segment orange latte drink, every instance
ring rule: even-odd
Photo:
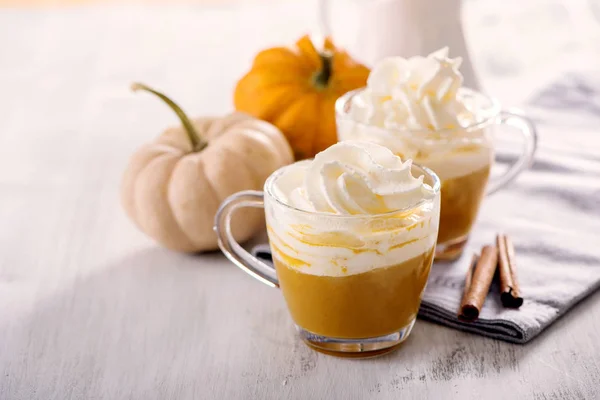
[[[317,155],[314,160],[300,162],[284,168],[270,178],[265,186],[265,209],[268,234],[279,284],[291,315],[304,339],[312,346],[322,350],[339,351],[344,346],[370,346],[374,350],[389,348],[405,340],[415,320],[434,256],[439,220],[439,182],[435,174],[408,161],[404,162],[385,147],[367,142],[350,141],[337,144]]]
[[[453,258],[459,254],[475,221],[486,190],[494,155],[490,129],[500,111],[497,103],[483,95],[462,87],[462,77],[459,71],[460,59],[450,59],[446,48],[425,57],[383,59],[371,72],[367,87],[343,96],[336,105],[339,140],[367,140],[387,147],[395,154],[431,169],[440,177],[442,184],[440,225],[436,258]]]

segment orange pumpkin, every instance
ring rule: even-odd
[[[279,128],[288,139],[297,159],[311,158],[337,141],[334,104],[337,98],[350,90],[365,86],[369,72],[368,68],[352,59],[346,52],[335,47],[330,39],[325,39],[323,49],[319,52],[307,35],[297,41],[295,48],[276,47],[261,51],[255,58],[251,70],[238,82],[234,95],[235,108],[271,123]]]

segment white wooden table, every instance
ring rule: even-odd
[[[162,105],[147,96],[135,96],[128,91],[129,82],[138,80],[158,86],[175,97],[192,114],[222,113],[231,108],[231,89],[259,47],[290,40],[316,25],[313,4],[291,2],[270,7],[214,8],[89,8],[55,11],[0,10],[0,399],[255,399],[474,398],[591,399],[600,397],[600,292],[590,297],[526,346],[508,344],[419,321],[405,346],[391,355],[363,361],[338,359],[313,352],[296,339],[280,293],[249,278],[217,253],[195,256],[177,254],[159,248],[135,229],[120,209],[118,188],[122,171],[132,150],[176,120]],[[523,46],[538,39],[529,37],[510,46],[498,38],[517,33],[511,27],[492,32],[483,2],[468,2],[470,41],[487,90],[512,103],[524,101],[538,85],[581,63],[589,49],[555,4],[544,9],[559,23],[548,23],[555,47],[538,45],[534,56]],[[519,85],[506,86],[516,80],[514,69],[519,69]],[[506,58],[491,52],[504,47]],[[527,8],[515,20],[526,21]]]

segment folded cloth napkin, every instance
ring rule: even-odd
[[[600,131],[600,82],[594,82],[591,75],[571,74],[545,89],[531,103],[528,111],[536,120],[540,133],[540,140],[535,165],[507,189],[485,200],[463,256],[454,262],[434,262],[418,317],[458,329],[516,343],[527,343],[575,304],[600,286]],[[483,245],[494,243],[497,232],[507,233],[515,243],[517,272],[524,303],[518,310],[502,308],[497,284],[493,285],[476,322],[459,321],[457,314],[463,292],[465,275],[473,253],[478,253]],[[268,244],[253,247],[253,253],[262,259],[270,259]],[[496,159],[501,163],[514,161],[514,155],[502,153]],[[498,136],[509,135],[504,129]]]

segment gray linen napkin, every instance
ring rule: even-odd
[[[418,317],[458,329],[516,343],[527,343],[579,301],[600,286],[600,82],[590,74],[569,74],[538,94],[528,106],[527,111],[536,121],[541,136],[535,164],[507,189],[485,200],[465,251],[460,259],[449,263],[434,262]],[[473,253],[478,253],[483,245],[494,243],[497,232],[506,232],[515,243],[518,277],[525,302],[519,310],[503,309],[495,282],[476,322],[462,322],[456,316],[462,296],[466,271]],[[502,143],[507,131],[497,131],[500,149],[499,164],[514,161],[514,155],[503,150]],[[271,257],[267,244],[253,247],[253,252],[260,257]]]

